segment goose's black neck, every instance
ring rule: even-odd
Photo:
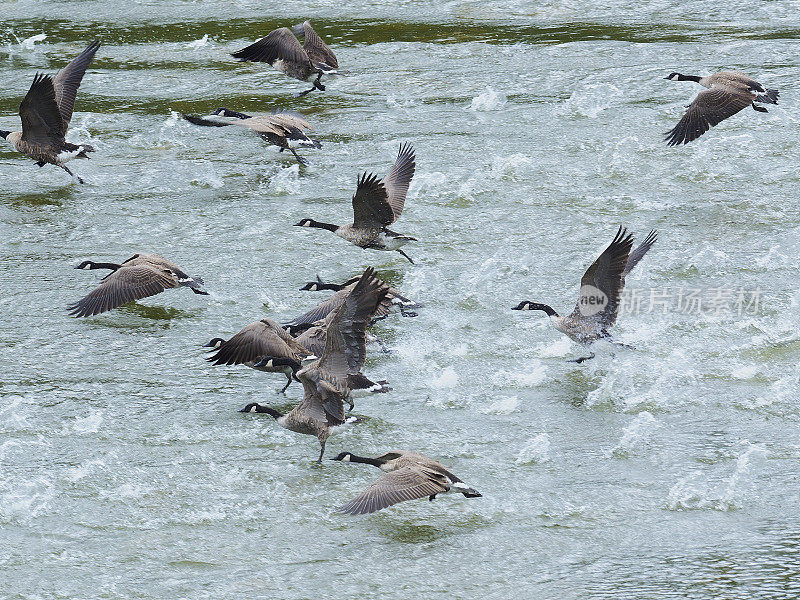
[[[301,226],[311,227],[325,229],[334,232],[338,230],[340,226],[333,224],[321,222],[311,219],[304,219]]]
[[[109,263],[95,262],[89,261],[85,261],[75,268],[80,269],[109,269],[115,271],[120,268],[121,268],[121,264]]]
[[[9,134],[11,133],[10,131],[0,130],[0,137],[3,137],[1,138],[6,139]]]
[[[517,306],[512,309],[515,310],[540,310],[545,312],[549,316],[559,316],[557,312],[553,308],[548,305],[529,301],[523,301]]]
[[[250,413],[248,412],[263,413],[268,414],[274,418],[277,419],[285,415],[278,411],[268,406],[257,404],[259,403],[250,403],[238,412]]]
[[[700,82],[701,78],[700,76],[678,74],[678,81],[687,81]]]
[[[350,454],[349,462],[368,464],[380,468],[386,461],[375,458],[366,457],[362,457]]]
[[[241,119],[247,119],[252,117],[246,114],[235,111],[223,107],[219,107],[215,112],[216,114],[221,115],[228,117],[233,117]]]
[[[321,291],[328,290],[336,292],[341,290],[344,286],[343,285],[328,283],[322,283],[316,282],[316,289]]]

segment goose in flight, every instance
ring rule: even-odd
[[[301,291],[321,289],[331,289],[336,288],[335,292],[325,300],[306,312],[282,324],[293,334],[299,334],[311,326],[325,319],[343,303],[358,283],[361,277],[356,277],[340,287],[332,284],[328,287],[301,288]],[[387,316],[392,311],[393,300],[391,293],[391,287],[388,293],[378,305],[375,312],[372,316],[370,324]]]
[[[756,105],[756,103],[778,104],[779,90],[767,89],[758,82],[743,73],[736,71],[722,71],[705,77],[693,76],[674,72],[664,78],[673,81],[694,81],[707,88],[699,93],[691,104],[687,106],[688,110],[673,129],[665,133],[667,144],[671,146],[688,143],[696,139],[711,128],[727,118],[750,106],[757,112],[768,112],[765,107]]]
[[[353,515],[369,514],[404,501],[428,497],[431,501],[439,494],[458,491],[468,498],[481,497],[482,495],[453,474],[441,463],[417,452],[396,450],[375,458],[357,456],[349,452],[342,452],[331,460],[368,464],[377,467],[386,472],[359,495],[338,509],[342,513]]]
[[[280,392],[285,392],[292,382],[293,378],[301,367],[302,360],[310,356],[311,352],[301,343],[290,335],[286,330],[273,320],[266,318],[249,324],[228,340],[214,338],[203,347],[210,347],[214,353],[206,359],[215,365],[230,365],[243,364],[257,370],[274,373],[279,372],[286,374],[287,382]]]
[[[323,91],[327,88],[320,82],[323,74],[336,74],[339,65],[335,55],[312,28],[310,21],[306,20],[303,24],[294,26],[293,30],[283,27],[273,31],[263,38],[231,55],[241,61],[264,62],[290,77],[303,81],[316,77],[311,88],[297,95],[303,97],[315,89]],[[304,44],[301,46],[297,36],[304,36]]]
[[[618,312],[620,296],[624,286],[626,276],[650,249],[657,239],[657,233],[654,229],[637,248],[631,252],[634,237],[621,226],[612,242],[586,271],[581,279],[581,286],[578,301],[571,315],[561,316],[549,305],[527,301],[520,302],[513,310],[540,310],[546,313],[554,327],[582,346],[587,347],[597,340],[603,338],[610,338],[609,328],[615,324]],[[593,351],[589,356],[578,358],[571,362],[581,363],[596,356]]]
[[[298,433],[316,436],[321,446],[318,462],[321,462],[328,437],[339,432],[345,426],[359,421],[356,417],[346,417],[343,402],[352,389],[353,379],[358,377],[365,360],[366,348],[365,333],[372,315],[386,294],[388,287],[375,276],[373,268],[367,268],[344,303],[331,315],[327,328],[324,349],[320,357],[298,371],[297,376],[304,388],[303,401],[288,413],[283,414],[273,408],[255,403],[248,404],[240,412],[266,413],[273,417],[280,426]]]
[[[49,164],[59,166],[71,176],[75,176],[65,163],[76,158],[89,158],[87,153],[95,150],[88,144],[73,144],[65,141],[65,136],[73,113],[77,91],[85,72],[100,45],[99,41],[93,41],[88,47],[63,68],[53,78],[49,75],[37,73],[29,90],[19,107],[19,112],[22,123],[22,131],[13,132],[0,130],[0,136],[13,146],[15,150],[33,159],[39,167]],[[79,183],[85,183],[81,177],[75,177]]]
[[[271,144],[279,147],[279,152],[289,150],[300,164],[306,165],[307,161],[296,153],[296,148],[303,147],[322,148],[320,141],[309,138],[303,130],[312,130],[311,125],[303,119],[294,115],[281,113],[254,117],[222,107],[214,111],[214,116],[233,118],[228,120],[213,119],[194,115],[183,115],[184,119],[196,125],[212,127],[223,127],[233,125],[249,129],[257,133],[266,141]]]
[[[94,316],[134,301],[155,295],[168,289],[186,287],[196,294],[209,295],[202,289],[203,281],[200,277],[190,277],[176,265],[155,254],[138,253],[120,264],[84,261],[75,268],[88,270],[99,269],[109,269],[113,271],[103,278],[100,285],[85,297],[68,307],[69,313],[76,317]]]
[[[413,147],[409,144],[402,144],[395,163],[387,175],[380,181],[376,175],[364,173],[358,180],[356,192],[352,199],[354,218],[353,223],[341,226],[305,218],[294,226],[319,228],[328,230],[357,246],[366,249],[398,252],[413,264],[413,260],[400,248],[415,238],[391,231],[387,227],[397,221],[402,213],[408,189],[415,170],[415,155]]]
[[[402,316],[407,317],[414,317],[418,314],[412,310],[424,306],[406,297],[394,288],[390,287],[386,297],[392,304],[398,307]],[[339,292],[346,288],[353,288],[359,277],[352,278],[341,284],[325,283],[318,275],[315,281],[308,282],[299,290],[303,291],[315,291],[330,290],[335,292]],[[335,294],[328,299],[332,299],[337,294]],[[377,314],[382,318],[384,315]]]

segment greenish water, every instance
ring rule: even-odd
[[[2,144],[0,152],[0,598],[424,598],[795,599],[800,593],[799,386],[800,223],[796,102],[798,19],[794,2],[677,3],[497,2],[130,2],[0,2],[0,129],[18,129],[17,108],[35,72],[54,72],[95,37],[104,42],[82,84],[68,139],[95,145],[93,159],[70,164],[87,182],[83,187],[52,166],[40,168]],[[416,318],[391,317],[374,327],[393,354],[370,350],[366,375],[391,380],[392,393],[355,401],[365,423],[329,441],[327,451],[377,455],[393,448],[418,449],[450,466],[484,498],[408,502],[367,517],[347,519],[333,510],[379,476],[374,468],[328,462],[316,467],[317,442],[236,410],[253,400],[289,410],[300,398],[300,385],[279,396],[282,379],[243,368],[209,366],[199,345],[264,316],[284,320],[308,309],[325,295],[297,291],[316,275],[342,281],[371,265],[393,286],[425,305]],[[542,314],[510,311],[523,298],[571,311],[582,272],[621,224],[641,239],[654,227],[660,239],[626,282],[643,300],[639,310],[624,310],[614,330],[633,350],[603,350],[585,366],[565,362],[582,352],[551,328]],[[345,223],[359,172],[385,173],[406,140],[415,144],[418,167],[397,230],[420,240],[404,248],[418,263],[349,246],[333,235],[290,227],[302,217]],[[158,252],[205,279],[210,297],[172,292],[88,320],[70,319],[64,308],[97,285],[97,273],[72,270],[81,260],[118,261],[138,251]],[[766,114],[742,111],[685,148],[667,148],[661,140],[700,88],[662,79],[672,71],[706,74],[722,68],[739,68],[781,92],[781,104]],[[294,98],[306,86],[258,64],[238,64],[228,54],[275,28],[309,18],[348,74],[329,81],[326,93]],[[182,112],[206,113],[220,106],[255,114],[288,109],[306,116],[324,147],[305,151],[307,169],[245,131],[197,128],[179,118]],[[699,313],[679,306],[679,296],[696,288],[705,303]],[[758,291],[759,306],[737,312],[736,294]],[[712,308],[716,290],[732,290],[725,310]],[[31,45],[20,41],[42,32],[48,38]],[[649,301],[668,297],[666,311]]]

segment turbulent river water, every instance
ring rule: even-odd
[[[0,598],[149,598],[441,598],[788,599],[800,596],[799,383],[800,193],[797,101],[800,22],[797,2],[615,1],[600,5],[584,0],[282,2],[0,1],[0,129],[18,129],[17,108],[36,71],[53,73],[95,37],[104,42],[82,83],[68,141],[94,144],[93,160],[70,163],[87,182],[81,186],[53,165],[42,168],[0,143]],[[405,447],[439,458],[484,496],[407,502],[357,519],[334,512],[380,474],[372,467],[316,460],[316,440],[283,430],[269,417],[236,412],[251,400],[289,409],[302,397],[297,383],[281,397],[282,376],[208,365],[199,346],[215,336],[228,337],[253,319],[293,317],[325,297],[298,289],[316,276],[342,281],[371,265],[392,285],[425,305],[416,318],[389,317],[375,327],[392,354],[370,349],[366,375],[391,380],[392,393],[355,401],[365,423],[328,442],[328,458],[345,449],[365,456]],[[566,362],[584,351],[551,328],[543,313],[510,311],[525,298],[571,311],[585,269],[623,224],[640,239],[657,228],[659,241],[628,278],[625,304],[614,332],[633,349],[599,348],[597,358],[582,365]],[[405,247],[415,266],[396,254],[363,251],[326,232],[292,227],[301,217],[348,223],[356,177],[365,170],[385,174],[403,141],[415,144],[418,165],[397,230],[419,239]],[[95,318],[71,319],[64,308],[96,286],[99,272],[73,270],[81,260],[120,261],[138,251],[157,252],[204,278],[210,297],[172,291]],[[704,75],[725,68],[742,70],[783,95],[765,115],[746,109],[686,147],[668,148],[662,140],[700,88],[663,79],[672,71]],[[274,29],[310,18],[347,74],[328,81],[328,91],[295,98],[306,86],[260,64],[238,63],[228,55]],[[220,105],[250,113],[293,110],[309,119],[323,148],[304,151],[308,168],[243,130],[199,128],[179,118],[181,113],[207,114]]]

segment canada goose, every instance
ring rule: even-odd
[[[283,372],[289,380],[280,392],[285,392],[292,382],[293,377],[300,368],[302,359],[310,356],[311,352],[298,342],[276,322],[270,319],[263,319],[249,324],[227,341],[221,338],[215,338],[203,346],[211,348],[216,353],[206,359],[215,365],[229,365],[242,364],[263,372]]]
[[[407,317],[416,317],[417,313],[410,309],[422,308],[422,305],[404,296],[397,290],[390,287],[386,298],[394,305],[398,307],[402,316]],[[354,286],[358,279],[358,277],[351,278],[342,284],[324,283],[318,275],[316,281],[308,282],[301,287],[299,291],[318,291],[329,290],[338,292],[346,288]]]
[[[265,37],[239,51],[232,53],[233,57],[241,61],[266,62],[282,73],[299,80],[306,81],[316,75],[312,88],[298,94],[301,98],[315,89],[323,91],[327,88],[320,81],[323,74],[337,74],[338,62],[335,55],[311,27],[309,20],[294,27],[293,31],[285,27],[274,30]],[[302,48],[296,36],[303,35],[304,43]]]
[[[0,130],[0,135],[19,152],[33,159],[39,167],[49,164],[59,166],[71,176],[75,176],[65,164],[75,158],[89,158],[86,152],[93,152],[94,148],[87,144],[76,145],[65,141],[65,137],[73,112],[77,91],[85,72],[100,45],[99,41],[95,40],[82,52],[53,77],[37,73],[29,90],[19,107],[19,112],[22,123],[22,131],[12,132]],[[84,183],[83,178],[77,177],[78,183]]]
[[[409,185],[415,171],[415,156],[413,148],[410,144],[402,144],[395,163],[385,178],[379,181],[375,175],[365,173],[358,179],[357,190],[352,199],[354,214],[354,223],[342,226],[320,222],[306,218],[295,224],[296,226],[322,228],[330,231],[359,247],[387,251],[397,251],[413,264],[413,260],[399,247],[411,241],[416,241],[415,238],[399,234],[389,230],[387,226],[395,222],[401,215]]]
[[[382,281],[374,277],[374,269],[368,268],[345,302],[335,311],[328,325],[324,350],[320,358],[303,367],[297,374],[297,378],[304,384],[304,397],[300,404],[285,415],[272,408],[255,403],[248,404],[239,412],[253,412],[266,413],[275,418],[280,426],[295,432],[316,436],[321,446],[318,462],[322,460],[327,438],[345,426],[358,421],[355,417],[345,418],[343,400],[350,392],[351,376],[358,374],[364,363],[365,353],[365,332],[371,315],[386,293],[387,287]]]
[[[621,226],[612,242],[586,271],[582,278],[578,301],[572,313],[567,316],[560,316],[549,305],[527,301],[520,302],[513,310],[542,310],[548,315],[554,327],[584,347],[601,338],[611,338],[607,330],[616,322],[620,296],[624,286],[626,276],[649,250],[657,239],[657,232],[653,229],[641,244],[632,252],[633,237]],[[594,352],[590,352],[590,356],[579,358],[569,362],[580,363],[595,356]]]
[[[376,458],[361,457],[344,451],[332,460],[369,464],[377,467],[386,472],[358,496],[339,508],[341,512],[352,515],[369,514],[404,501],[427,497],[432,501],[439,493],[460,492],[467,498],[482,497],[480,493],[468,486],[439,462],[417,452],[399,450],[390,452]]]
[[[340,306],[343,304],[357,284],[360,278],[356,278],[330,296],[324,301],[308,311],[282,324],[294,335],[298,335],[308,327],[316,323],[325,319]],[[392,302],[387,292],[387,294],[378,305],[375,312],[371,317],[370,325],[374,321],[385,317],[391,312],[392,306]]]
[[[765,88],[759,83],[743,73],[736,71],[722,71],[705,77],[686,75],[674,72],[664,78],[673,81],[694,81],[709,89],[700,92],[691,104],[687,106],[688,110],[674,128],[665,134],[668,145],[672,146],[691,142],[722,121],[749,106],[759,112],[768,112],[766,108],[755,105],[756,102],[778,104],[779,91]]]
[[[138,253],[122,263],[100,263],[86,260],[74,268],[79,269],[109,269],[113,271],[103,278],[100,285],[85,297],[68,307],[71,315],[78,317],[93,316],[113,309],[133,301],[152,296],[172,288],[187,287],[196,294],[209,295],[199,287],[203,285],[202,278],[189,276],[177,266],[158,255]]]
[[[314,357],[321,356],[324,350],[329,325],[335,316],[335,310],[329,313],[325,318],[309,325],[302,325],[305,329],[294,338],[296,342],[309,351]],[[377,393],[385,393],[391,390],[388,380],[372,381],[360,372],[364,365],[363,359],[357,366],[359,371],[351,373],[348,377],[350,392],[344,399],[348,401],[351,411],[354,407],[353,397]],[[377,342],[385,352],[386,351],[381,341],[369,332],[365,332],[365,342]],[[374,316],[370,320],[370,324],[375,320]],[[291,327],[287,327],[291,333]]]
[[[279,147],[279,152],[289,150],[300,164],[306,165],[307,161],[298,155],[295,148],[300,147],[322,148],[321,143],[308,137],[303,130],[312,130],[311,125],[303,119],[294,115],[281,113],[254,117],[222,107],[213,112],[217,116],[230,117],[236,119],[223,121],[214,120],[194,115],[183,115],[184,119],[194,124],[203,126],[222,127],[235,125],[246,128],[259,133],[262,138],[271,144]]]

